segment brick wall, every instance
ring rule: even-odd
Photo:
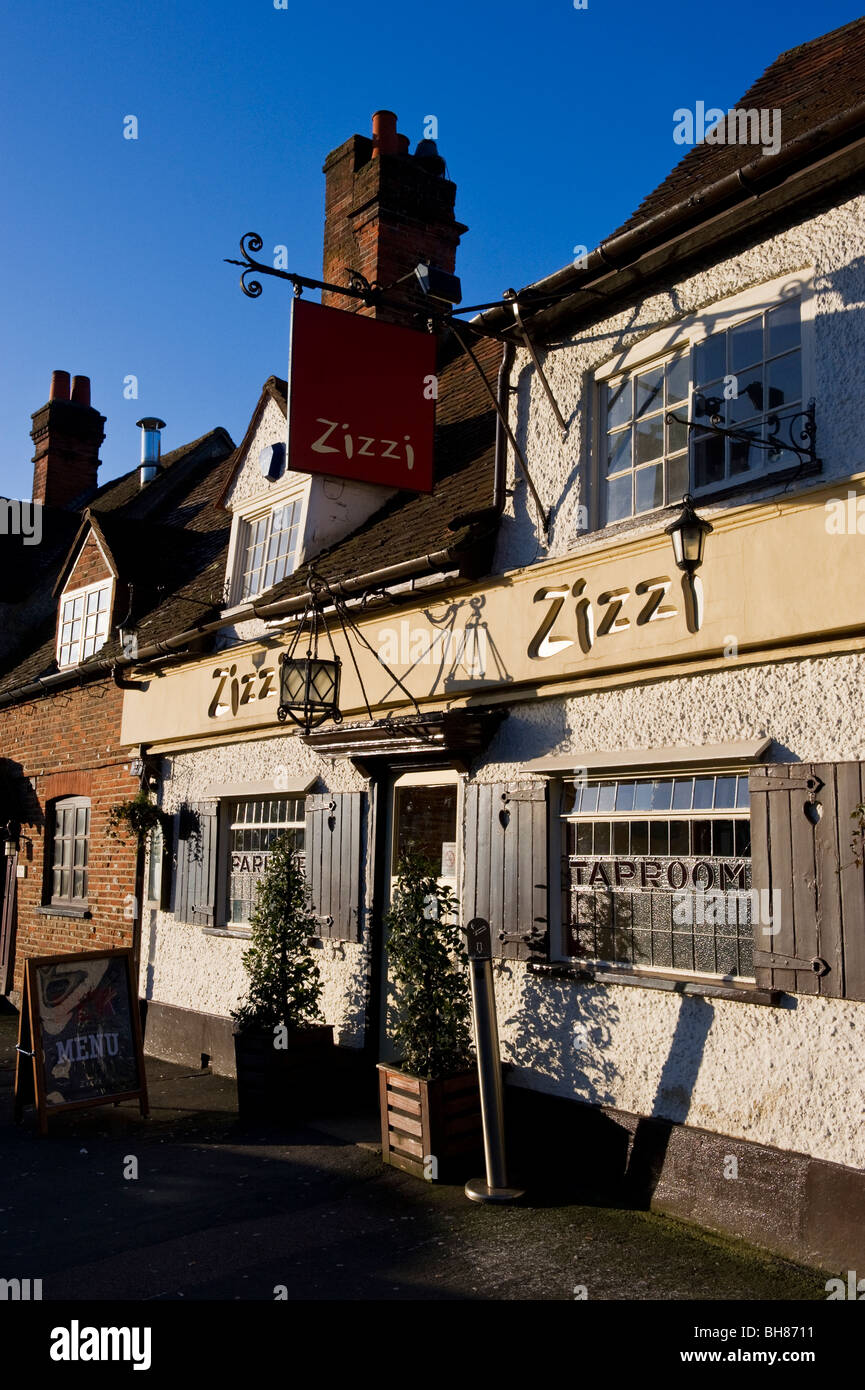
[[[21,788],[24,805],[18,865],[26,865],[26,877],[17,879],[17,921],[14,986],[20,990],[25,956],[132,946],[133,925],[129,900],[135,889],[136,842],[106,836],[110,807],[137,794],[138,780],[129,772],[129,756],[117,751],[123,693],[110,679],[62,691],[0,711],[0,749],[10,776]],[[87,795],[91,798],[90,855],[88,878],[89,918],[46,915],[37,910],[42,905],[46,820],[50,801],[66,795]]]

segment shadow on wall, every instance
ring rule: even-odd
[[[660,1179],[673,1127],[685,1123],[715,1012],[711,1002],[698,996],[682,996],[675,1026],[648,1116],[601,1113],[600,1107],[616,1107],[616,1082],[629,1079],[610,1055],[614,1029],[622,1016],[615,995],[624,986],[578,985],[571,981],[558,982],[525,976],[517,1009],[502,1022],[505,1058],[516,1072],[509,1096],[514,1157],[527,1176],[535,1170],[543,1153],[542,1167],[533,1176],[550,1192],[562,1185],[591,1188],[606,1201],[647,1209]],[[564,1091],[568,1098],[541,1093],[555,1090]],[[635,1053],[634,1068],[642,1063]]]
[[[613,1027],[619,1021],[619,1011],[610,989],[576,986],[571,982],[557,982],[525,975],[518,1010],[502,1023],[506,1036],[506,1058],[518,1068],[529,1070],[536,1079],[566,1085],[572,1099],[595,1105],[613,1104],[615,1099],[612,1087],[621,1074],[609,1055]]]
[[[683,995],[668,1053],[659,1078],[650,1116],[638,1119],[630,1150],[625,1178],[625,1186],[630,1205],[647,1209],[660,1179],[673,1127],[686,1121],[705,1049],[706,1041],[715,1016],[714,1005],[706,998]]]

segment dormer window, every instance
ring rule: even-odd
[[[110,616],[111,581],[65,592],[62,596],[58,632],[57,661],[61,668],[76,665],[90,657],[103,646],[108,637]]]
[[[236,521],[237,530],[232,566],[232,602],[239,603],[256,596],[276,585],[296,569],[300,545],[303,497],[297,495],[265,509],[239,516]]]

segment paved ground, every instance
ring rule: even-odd
[[[279,1285],[295,1300],[573,1300],[575,1285],[585,1285],[590,1300],[683,1299],[825,1300],[825,1276],[700,1233],[659,1216],[586,1204],[536,1205],[502,1208],[477,1207],[466,1200],[461,1187],[427,1185],[381,1164],[375,1141],[377,1116],[357,1115],[279,1134],[239,1127],[233,1082],[156,1061],[148,1064],[152,1119],[141,1120],[136,1106],[107,1107],[55,1118],[48,1138],[40,1138],[31,1113],[16,1127],[11,1118],[16,1018],[0,1014],[0,1277],[42,1278],[44,1299],[272,1300]],[[138,1179],[124,1178],[131,1157],[138,1162]]]

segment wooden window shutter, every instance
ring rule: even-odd
[[[361,940],[360,901],[361,861],[361,819],[363,792],[311,794],[306,799],[305,865],[313,911],[318,919],[319,936],[357,942]]]
[[[186,803],[179,812],[176,834],[176,864],[174,906],[174,915],[178,920],[195,925],[213,926],[215,922],[218,803],[214,802]]]
[[[776,931],[768,932],[766,920],[754,921],[755,975],[758,985],[788,992],[865,1001],[865,868],[857,864],[852,841],[856,826],[851,813],[864,796],[863,765],[857,762],[767,765],[752,769],[749,777],[752,849],[752,887],[770,895],[765,905],[777,903]]]
[[[464,922],[480,916],[490,922],[493,955],[520,960],[547,959],[549,950],[549,877],[547,844],[548,794],[546,782],[470,784],[465,790],[464,845]]]

